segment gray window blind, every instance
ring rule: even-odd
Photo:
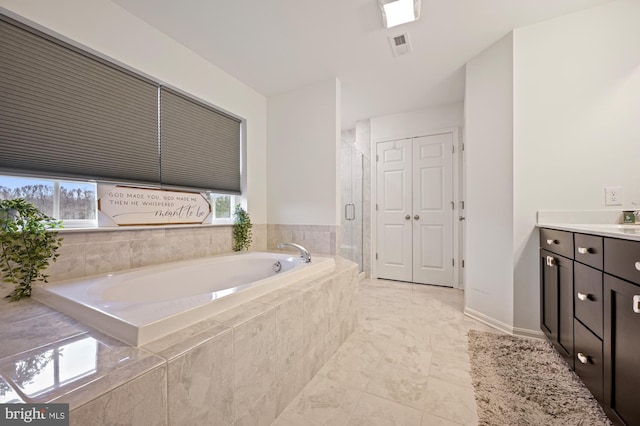
[[[0,15],[0,168],[53,176],[82,177],[137,182],[159,182],[158,142],[157,84],[135,75],[116,66]]]
[[[161,179],[163,185],[193,187],[235,194],[240,194],[240,121],[219,111],[162,87],[160,94]]]

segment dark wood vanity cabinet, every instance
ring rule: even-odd
[[[540,252],[541,278],[541,328],[556,349],[564,358],[569,365],[574,366],[574,348],[573,323],[574,319],[573,304],[573,233],[552,230],[542,229],[540,240],[541,248]]]
[[[545,250],[541,250],[541,328],[559,352],[573,368],[574,362],[573,339],[573,261],[567,258]]]
[[[607,274],[604,283],[604,376],[605,408],[609,417],[617,423],[628,425],[640,425],[640,286],[616,278]]]
[[[640,241],[634,241],[541,228],[540,232],[541,294],[541,329],[603,407],[611,420],[620,425],[640,425]],[[571,319],[571,331],[567,329]]]

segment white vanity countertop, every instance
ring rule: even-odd
[[[611,237],[623,239],[640,241],[640,225],[628,224],[583,224],[561,223],[538,223],[536,226],[540,228],[547,228],[566,231]]]

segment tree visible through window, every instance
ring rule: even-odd
[[[231,218],[231,196],[227,195],[213,195],[214,203],[214,219],[227,219]]]
[[[33,204],[47,215],[63,220],[88,220],[92,221],[96,220],[96,183],[36,179],[8,176],[0,176],[0,199],[9,199],[22,198]]]

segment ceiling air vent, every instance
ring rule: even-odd
[[[405,55],[411,52],[411,46],[410,46],[408,33],[405,32],[394,36],[389,36],[389,41],[391,46],[394,57]]]

